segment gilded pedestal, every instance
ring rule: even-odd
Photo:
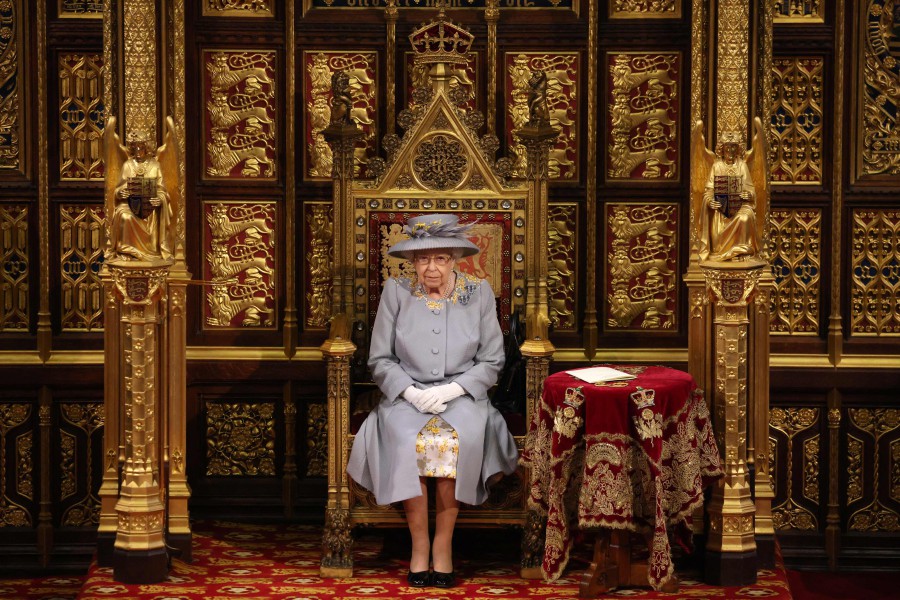
[[[725,464],[725,477],[718,481],[707,509],[710,523],[707,543],[706,580],[716,585],[747,585],[755,582],[758,562],[754,530],[755,505],[752,499],[747,461],[748,338],[749,334],[748,299],[754,291],[766,263],[752,258],[747,260],[722,262],[715,261],[701,262],[700,266],[714,299],[715,377],[714,420],[717,439]]]

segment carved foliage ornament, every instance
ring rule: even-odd
[[[205,235],[206,253],[204,267],[204,278],[211,282],[206,291],[205,325],[209,327],[274,327],[276,307],[275,248],[275,204],[271,202],[250,203],[206,202],[204,208],[206,219]]]
[[[203,9],[204,16],[250,17],[274,17],[274,0],[204,0]]]
[[[306,294],[306,326],[313,328],[325,328],[331,315],[332,281],[333,247],[334,232],[333,207],[330,203],[307,203],[306,208],[306,252],[307,285]]]
[[[609,97],[607,177],[611,179],[658,180],[678,180],[678,133],[677,129],[679,100],[680,54],[615,53],[608,56],[609,79],[608,83]]]
[[[858,91],[861,97],[859,118],[862,130],[857,164],[860,177],[881,176],[893,176],[893,182],[900,173],[900,4],[895,0],[864,0],[865,11],[861,19],[862,51],[857,53],[862,82]]]
[[[777,334],[817,334],[820,320],[821,234],[821,209],[786,210],[780,209],[771,212],[769,241],[773,275],[775,276],[775,292],[772,296],[770,308],[770,332]]]
[[[206,474],[224,476],[275,476],[275,405],[271,402],[206,402],[206,433],[207,459]]]
[[[61,421],[61,432],[65,441],[61,446],[61,476],[64,483],[62,499],[67,499],[81,491],[80,497],[66,503],[61,519],[63,526],[84,527],[99,525],[100,501],[95,494],[94,478],[95,470],[99,473],[101,465],[94,466],[93,461],[95,444],[102,446],[102,433],[99,433],[104,424],[104,408],[102,403],[63,402],[59,404]],[[80,478],[78,469],[84,469]],[[79,491],[78,481],[83,482]]]
[[[60,180],[103,180],[104,174],[102,148],[105,113],[102,97],[103,57],[98,54],[61,54],[59,58],[58,72],[59,82],[59,148]]]
[[[10,494],[10,487],[7,482],[12,481],[20,482],[18,461],[8,461],[7,452],[14,447],[12,442],[15,429],[25,424],[31,418],[31,407],[28,403],[0,403],[0,527],[23,527],[32,525],[32,516],[29,510],[22,504],[16,502]],[[15,465],[13,473],[8,467]],[[27,498],[16,498],[23,501]],[[16,489],[22,486],[16,485]]]
[[[507,83],[507,129],[508,143],[516,157],[512,173],[513,177],[526,177],[527,152],[525,146],[513,135],[513,131],[524,127],[529,121],[529,82],[533,72],[544,71],[547,76],[547,88],[546,95],[550,124],[561,131],[556,143],[550,148],[548,178],[559,180],[578,180],[578,146],[577,133],[579,58],[577,53],[546,54],[542,53],[508,53],[506,57]]]
[[[852,531],[879,532],[900,532],[900,515],[884,501],[887,496],[897,501],[897,486],[895,478],[900,469],[897,465],[899,459],[895,453],[898,447],[897,435],[900,430],[900,410],[891,408],[854,408],[848,410],[849,420],[856,433],[860,431],[871,439],[871,444],[861,444],[863,454],[859,460],[860,464],[875,466],[871,478],[871,487],[863,488],[863,497],[870,500],[866,506],[854,511],[850,518],[848,529]],[[882,458],[883,451],[888,453],[887,460]],[[881,465],[886,465],[888,469],[881,470]],[[867,445],[872,454],[865,452]]]
[[[610,18],[679,18],[681,15],[681,4],[682,0],[612,0],[609,6]]]
[[[64,330],[95,331],[103,328],[103,288],[99,276],[103,252],[103,231],[105,218],[103,206],[97,205],[66,204],[60,206],[60,261],[62,316],[62,326]]]
[[[19,50],[22,33],[22,18],[17,18],[20,2],[0,2],[0,26],[5,34],[0,39],[0,170],[17,170],[21,168],[20,141],[23,137],[21,129],[22,125],[19,104],[20,61]]]
[[[28,237],[28,207],[23,205],[0,205],[0,331],[9,330],[20,330],[28,327],[29,319],[28,302],[29,286]]]
[[[576,330],[577,298],[576,290],[577,272],[577,236],[578,232],[577,215],[578,208],[575,204],[567,205],[554,204],[549,206],[548,251],[548,266],[547,283],[550,319],[556,331]]]
[[[900,334],[900,265],[900,211],[856,209],[852,211],[851,258],[851,331],[858,335],[891,335]]]
[[[770,419],[770,432],[774,433],[776,439],[787,439],[786,448],[786,464],[778,469],[780,480],[784,482],[784,502],[772,508],[773,522],[775,529],[816,530],[817,520],[813,512],[801,504],[818,504],[818,457],[811,461],[806,454],[809,449],[808,443],[813,439],[818,440],[818,434],[804,439],[801,448],[794,449],[794,441],[796,437],[812,429],[819,421],[819,408],[772,408]],[[794,495],[794,461],[798,458],[801,465],[803,488],[799,498]],[[813,468],[816,473],[808,473]]]
[[[204,162],[207,177],[230,178],[275,179],[277,163],[277,138],[276,59],[274,51],[204,51],[205,151]]]
[[[772,183],[810,184],[822,182],[823,88],[823,75],[824,59],[820,57],[793,57],[789,58],[777,58],[773,60],[772,86],[775,97],[773,102],[769,132],[772,142],[769,148],[769,164]]]

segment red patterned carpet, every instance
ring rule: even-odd
[[[348,580],[322,579],[318,574],[322,529],[312,526],[243,524],[206,521],[195,526],[193,563],[187,564],[175,559],[168,581],[153,585],[123,585],[112,580],[112,569],[93,565],[84,579],[71,577],[0,581],[0,598],[36,600],[90,600],[115,598],[139,600],[219,600],[239,598],[246,600],[303,600],[393,598],[416,600],[447,598],[475,600],[499,599],[556,600],[577,598],[580,572],[586,565],[588,547],[580,546],[563,578],[553,584],[519,579],[517,563],[519,534],[514,532],[458,532],[456,556],[460,584],[449,590],[410,588],[405,581],[406,565],[402,537],[367,531],[357,542],[354,549],[355,577]],[[623,589],[607,597],[736,599],[741,598],[791,598],[786,573],[780,565],[775,571],[761,570],[756,585],[746,587],[718,588],[702,584],[688,573],[680,573],[681,587],[677,594],[655,593],[648,589]]]

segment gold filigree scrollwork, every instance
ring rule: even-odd
[[[308,403],[306,450],[306,477],[322,477],[327,476],[328,442],[327,406],[323,403]]]
[[[679,98],[680,54],[615,53],[608,56],[609,79],[608,153],[607,168],[607,179],[659,180],[663,179],[674,180],[678,178],[678,133],[677,129]]]
[[[208,51],[204,53],[205,71],[206,140],[205,169],[207,176],[218,178],[244,178],[275,179],[277,160],[276,91],[276,68],[274,51],[243,51]]]
[[[864,441],[852,435],[847,435],[847,482],[846,491],[848,504],[858,501],[863,497],[864,482],[863,463],[863,457]]]
[[[774,20],[777,22],[815,22],[824,20],[824,0],[774,0]]]
[[[275,277],[275,204],[270,202],[248,203],[206,202],[205,208],[208,242],[204,267],[208,280],[212,281],[206,292],[207,305],[206,325],[213,327],[273,327],[276,310]]]
[[[900,14],[896,0],[867,0],[860,9],[862,48],[857,54],[861,76],[858,106],[861,129],[858,151],[857,169],[860,176],[900,176],[900,62],[897,49],[900,44]]]
[[[94,470],[92,459],[94,454],[93,449],[95,434],[104,424],[104,407],[102,403],[81,403],[68,402],[60,404],[60,415],[63,421],[77,428],[77,435],[83,435],[85,440],[84,461],[83,468],[85,474],[83,496],[79,501],[66,509],[62,515],[61,522],[64,526],[70,526],[75,527],[82,526],[86,527],[99,525],[100,507],[100,499],[95,495],[93,482]],[[79,461],[73,459],[72,464],[73,471],[78,468]],[[72,479],[77,482],[77,472],[72,475]]]
[[[896,502],[900,502],[900,440],[895,440],[890,445],[890,498]]]
[[[28,307],[29,283],[28,240],[28,207],[19,205],[0,205],[0,331],[18,330],[27,329],[29,320]]]
[[[747,147],[747,100],[750,96],[749,92],[748,63],[749,59],[750,5],[744,0],[719,0],[717,20],[718,32],[716,55],[717,59],[716,98],[717,120],[717,132],[739,132],[739,142],[743,147]]]
[[[306,218],[307,228],[307,243],[306,260],[308,285],[306,295],[307,300],[306,323],[307,327],[323,328],[327,326],[331,313],[333,246],[334,225],[333,220],[333,205],[324,203],[309,203],[307,207]]]
[[[60,206],[61,297],[62,311],[61,323],[64,330],[96,331],[103,328],[103,289],[98,274],[102,263],[105,219],[103,205],[75,205],[67,204]]]
[[[771,109],[769,156],[770,175],[772,183],[807,184],[818,184],[822,183],[823,117],[823,77],[824,59],[819,57],[774,58],[772,69],[772,88],[775,95]]]
[[[677,206],[673,204],[650,205],[640,204],[611,204],[607,208],[607,327],[611,329],[674,329],[676,320],[677,283]]]
[[[573,330],[577,327],[576,319],[577,297],[576,293],[577,251],[577,206],[573,204],[566,205],[554,204],[548,207],[549,222],[548,233],[548,266],[547,283],[550,319],[556,331]]]
[[[614,0],[609,3],[610,18],[679,18],[681,15],[681,4],[682,0]]]
[[[11,475],[8,471],[9,462],[7,458],[8,437],[13,429],[22,425],[28,420],[31,414],[31,406],[26,403],[0,403],[0,527],[23,527],[32,525],[32,515],[25,507],[17,503],[10,497],[7,485],[7,479]],[[18,464],[16,463],[16,471],[18,471]]]
[[[163,74],[157,72],[158,65],[157,28],[156,18],[158,13],[155,0],[131,0],[121,3],[121,20],[117,21],[121,25],[123,41],[121,47],[124,66],[124,73],[128,73],[128,77],[123,77],[120,81],[124,90],[124,119],[128,132],[135,131],[149,132],[153,136],[158,131],[157,122],[157,89],[158,77]]]
[[[900,409],[888,408],[859,408],[847,410],[851,424],[873,438],[872,446],[874,454],[870,462],[865,456],[861,457],[861,463],[872,464],[872,477],[871,502],[866,506],[854,512],[850,518],[848,529],[852,531],[881,532],[900,532],[900,514],[883,505],[879,490],[884,482],[881,473],[882,461],[881,456],[882,446],[881,439],[900,428]],[[895,481],[888,481],[889,493],[895,488]],[[886,479],[893,477],[893,468],[889,468]]]
[[[98,18],[102,16],[103,6],[103,0],[59,0],[59,15],[62,17],[89,17]]]
[[[773,497],[777,496],[777,485],[780,469],[775,458],[778,456],[778,438],[771,436],[769,438],[769,461],[771,482]]]
[[[205,0],[203,6],[203,16],[254,17],[274,17],[274,0]]]
[[[23,138],[21,106],[19,101],[20,83],[22,77],[19,51],[19,47],[22,42],[22,18],[18,15],[20,4],[16,2],[7,2],[0,5],[0,26],[5,34],[0,39],[0,170],[19,170],[22,166],[20,142]]]
[[[207,459],[206,474],[212,476],[275,476],[275,405],[271,402],[206,402],[206,433]]]
[[[507,81],[507,132],[509,148],[515,156],[515,163],[510,176],[524,178],[526,174],[527,151],[523,143],[512,134],[528,124],[530,117],[528,98],[530,90],[529,81],[534,71],[545,71],[547,78],[547,90],[546,95],[550,124],[561,131],[555,143],[549,150],[548,165],[548,180],[578,180],[578,143],[577,136],[579,57],[577,53],[511,53],[506,55]]]
[[[851,299],[851,332],[861,335],[895,335],[900,333],[900,312],[897,308],[900,303],[900,210],[854,209],[852,215],[851,265],[852,270]]]
[[[798,503],[793,496],[793,472],[794,454],[793,441],[798,434],[811,428],[816,425],[819,419],[819,408],[772,408],[770,418],[770,429],[776,430],[787,438],[785,474],[782,479],[785,483],[785,501],[776,507],[772,507],[773,524],[776,529],[786,529],[813,530],[817,529],[817,519],[812,512]],[[805,485],[803,491],[804,497],[808,480],[806,470],[807,462],[805,454],[801,460],[801,467],[804,471],[803,480]],[[816,461],[816,475],[818,470]]]
[[[66,500],[77,492],[77,469],[76,465],[77,449],[77,441],[74,435],[66,431],[60,431],[60,473],[59,478],[60,500]]]
[[[770,312],[771,316],[770,331],[775,334],[817,334],[820,322],[821,231],[821,209],[799,209],[787,210],[779,209],[770,211],[769,253],[772,258],[772,269],[775,280],[775,289],[771,299]]]
[[[478,67],[478,53],[469,51],[466,56],[468,62],[464,65],[448,64],[450,92],[460,87],[464,92],[468,100],[456,106],[465,111],[476,111],[477,87],[476,82]],[[429,65],[423,64],[416,65],[414,59],[416,55],[412,52],[405,52],[407,83],[406,89],[409,109],[416,105],[413,95],[414,89],[432,89],[429,73]]]
[[[31,430],[16,437],[16,490],[19,495],[33,501],[33,491],[34,487],[33,474],[33,466],[34,462],[33,451],[33,436]]]
[[[59,94],[59,150],[60,180],[103,180],[102,146],[105,111],[102,98],[103,57],[99,54],[61,54],[58,60]]]
[[[819,505],[819,464],[820,436],[816,435],[809,439],[803,441],[803,497],[814,504]]]
[[[376,75],[377,53],[364,51],[354,52],[310,51],[304,53],[304,67],[307,75],[305,85],[307,102],[306,107],[306,142],[307,152],[306,173],[309,178],[331,178],[333,162],[332,152],[322,132],[331,123],[332,75],[338,71],[344,71],[349,79],[349,95],[351,100],[350,117],[365,133],[364,143],[354,148],[354,177],[360,176],[362,168],[375,153],[375,143],[377,132],[377,100]]]
[[[437,134],[421,142],[415,150],[415,157],[413,161],[413,169],[416,177],[423,186],[435,190],[445,190],[457,187],[463,179],[468,169],[470,163],[469,158],[463,146],[457,141],[445,135]]]

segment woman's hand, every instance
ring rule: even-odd
[[[436,414],[443,412],[450,401],[465,394],[464,388],[456,382],[451,382],[451,383],[434,387],[432,390],[438,397],[440,403],[431,411]]]
[[[405,400],[415,407],[419,412],[437,414],[443,411],[446,407],[446,403],[442,403],[441,397],[435,391],[445,386],[439,386],[435,388],[423,389],[416,388],[415,386],[409,386],[402,394]]]

